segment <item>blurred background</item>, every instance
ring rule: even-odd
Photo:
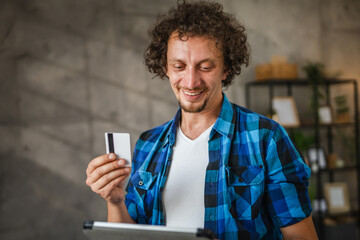
[[[165,11],[176,4],[176,0],[31,0],[0,0],[0,207],[0,239],[83,239],[82,224],[85,219],[106,220],[106,203],[85,185],[85,168],[92,158],[105,152],[104,135],[105,131],[127,132],[131,134],[133,147],[140,133],[172,118],[178,106],[167,80],[153,79],[144,66],[142,55],[148,41],[147,30],[155,21],[157,14]],[[235,15],[246,27],[252,52],[251,64],[226,92],[230,100],[245,107],[245,83],[255,80],[255,66],[271,61],[273,55],[285,56],[287,60],[299,66],[299,77],[305,76],[300,67],[309,61],[322,62],[330,74],[340,74],[341,78],[360,79],[360,0],[226,0],[221,2],[226,11]]]

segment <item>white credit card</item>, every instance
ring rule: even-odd
[[[125,159],[126,161],[125,167],[126,166],[131,166],[131,151],[130,134],[128,133],[120,133],[106,132],[105,135],[106,151],[107,155],[109,153],[115,153],[117,159]]]

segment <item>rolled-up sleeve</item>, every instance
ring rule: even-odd
[[[311,171],[304,161],[302,157],[290,139],[284,128],[277,124],[277,127],[269,139],[267,147],[266,156],[267,171],[266,172],[266,201],[269,213],[276,226],[283,227],[297,223],[310,215],[312,210],[307,189]]]

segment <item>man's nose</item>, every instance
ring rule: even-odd
[[[188,68],[186,73],[185,82],[186,80],[185,87],[189,89],[194,89],[198,88],[201,84],[201,82],[200,77],[196,70],[196,68]]]

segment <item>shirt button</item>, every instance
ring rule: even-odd
[[[239,182],[243,182],[245,180],[243,178],[239,178]]]
[[[209,216],[210,221],[214,220],[213,219],[212,215],[209,215]]]
[[[143,181],[139,181],[138,185],[139,183],[139,186],[141,186],[143,185]]]

